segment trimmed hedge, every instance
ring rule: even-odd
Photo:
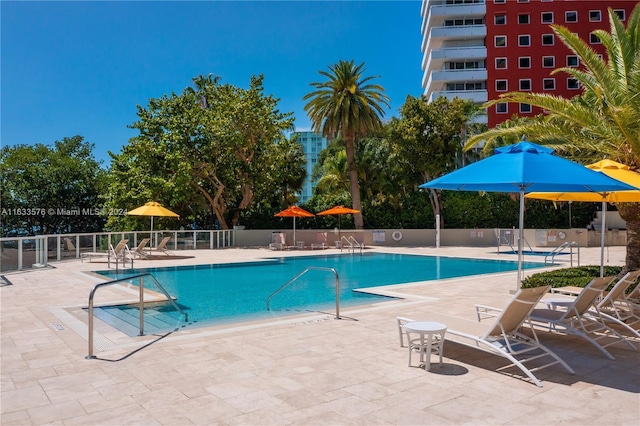
[[[523,288],[530,288],[549,285],[553,288],[569,286],[585,287],[592,279],[600,276],[600,266],[591,265],[593,266],[585,266],[555,270],[546,272],[538,273],[524,279],[521,286]],[[619,266],[604,266],[604,276],[617,276],[623,268]]]

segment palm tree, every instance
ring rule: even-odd
[[[525,135],[539,143],[556,145],[559,151],[572,155],[584,161],[595,161],[608,157],[628,165],[633,169],[640,169],[640,4],[630,14],[626,30],[616,13],[609,7],[610,32],[600,30],[593,32],[601,41],[606,50],[606,57],[601,57],[583,40],[564,27],[552,25],[555,34],[580,58],[583,68],[558,68],[553,73],[567,73],[582,85],[583,93],[571,99],[536,93],[511,92],[487,103],[486,107],[502,102],[526,103],[541,108],[546,112],[544,116],[526,120],[520,120],[514,125],[500,126],[468,139],[465,149],[469,149],[481,141],[486,141],[486,149],[502,140]],[[620,215],[627,223],[627,245],[626,270],[640,269],[640,203],[625,203],[617,205]]]
[[[374,76],[364,77],[364,62],[356,66],[353,60],[349,61],[340,60],[337,64],[329,66],[329,71],[318,71],[322,75],[328,79],[323,82],[314,82],[309,84],[317,89],[302,98],[309,101],[304,108],[312,122],[312,130],[330,139],[341,136],[345,142],[352,202],[352,207],[357,210],[361,210],[361,200],[355,156],[355,144],[357,140],[372,131],[380,129],[382,125],[381,119],[384,115],[383,105],[389,108],[389,99],[384,93],[384,88],[377,84],[370,84]],[[354,215],[355,229],[363,229],[363,222],[362,213]]]

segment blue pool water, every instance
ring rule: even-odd
[[[304,311],[321,311],[335,313],[335,276],[332,272],[311,270],[272,298],[270,304],[271,310],[266,310],[266,300],[277,289],[308,267],[334,268],[337,272],[340,280],[340,307],[381,301],[389,298],[356,291],[359,289],[420,281],[434,280],[517,270],[517,261],[490,260],[397,254],[365,253],[366,254],[330,255],[276,258],[265,261],[234,264],[219,264],[135,269],[123,271],[98,271],[103,275],[113,279],[149,272],[162,284],[188,314],[191,322],[206,323],[224,323],[263,318]],[[542,267],[540,263],[524,262],[523,268]]]

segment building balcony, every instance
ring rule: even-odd
[[[450,82],[479,82],[487,80],[487,71],[485,67],[481,69],[444,70],[439,70],[428,73],[427,72],[423,78],[423,87],[425,88],[425,92],[431,92],[434,85],[441,85]]]
[[[462,91],[435,91],[429,94],[425,93],[428,98],[429,103],[434,101],[441,96],[451,100],[456,97],[460,99],[466,99],[471,100],[475,103],[482,103],[487,102],[488,98],[488,94],[486,90],[472,90],[466,91],[460,90]]]
[[[479,46],[446,48],[431,50],[429,55],[425,55],[423,58],[422,69],[426,71],[429,70],[441,69],[445,62],[464,61],[470,61],[485,60],[487,57],[487,48],[483,45]]]
[[[434,27],[423,37],[422,46],[422,51],[425,52],[442,48],[443,43],[446,41],[471,40],[478,40],[478,44],[484,45],[487,30],[485,25],[464,25],[460,26],[448,26]]]
[[[466,18],[484,17],[486,14],[486,6],[484,0],[479,1],[459,4],[447,4],[437,1],[426,1],[430,5],[422,8],[422,15],[423,19],[422,24],[421,33],[426,34],[430,28],[442,26],[445,19]]]

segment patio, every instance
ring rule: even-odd
[[[542,389],[523,379],[515,367],[498,373],[505,360],[446,342],[443,367],[433,363],[431,372],[407,365],[407,349],[399,346],[395,316],[423,319],[431,310],[474,319],[474,303],[503,306],[514,287],[516,272],[451,280],[400,285],[385,291],[405,299],[341,310],[342,320],[334,320],[332,312],[302,315],[258,322],[178,331],[162,339],[152,336],[130,338],[104,326],[97,326],[100,360],[87,360],[86,319],[72,313],[87,304],[88,293],[99,279],[86,272],[105,266],[70,260],[50,263],[50,268],[6,275],[11,285],[1,286],[2,425],[49,424],[251,424],[355,425],[360,424],[597,424],[636,425],[640,414],[640,353],[621,345],[610,347],[616,361],[610,361],[582,339],[541,333],[541,341],[559,354],[577,371],[574,376],[554,367],[541,371]],[[145,265],[162,266],[247,261],[274,256],[269,249],[185,250],[193,259],[147,261]],[[495,253],[495,248],[433,247],[387,248],[383,251],[391,252],[515,260],[515,256]],[[582,265],[599,265],[601,248],[594,247],[581,250]],[[108,287],[100,296],[101,300],[130,299],[129,289]],[[608,265],[624,264],[625,247],[609,247]],[[284,256],[313,254],[306,251],[278,252]],[[156,341],[135,353],[142,343]],[[524,260],[541,261],[534,255]]]

